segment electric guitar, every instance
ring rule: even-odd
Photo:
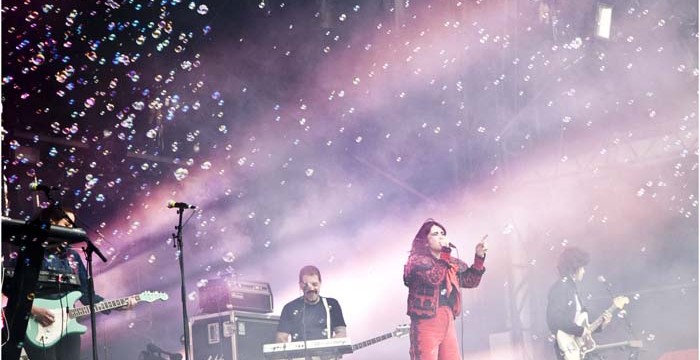
[[[73,307],[76,302],[82,295],[80,291],[74,291],[59,299],[51,300],[38,298],[34,300],[33,305],[47,309],[53,314],[54,322],[47,326],[42,326],[33,316],[29,319],[26,332],[26,337],[29,342],[38,347],[49,347],[54,345],[62,338],[68,334],[77,333],[82,334],[87,331],[87,327],[78,323],[76,319],[90,315],[90,306]],[[122,298],[105,301],[95,304],[95,312],[101,312],[125,306],[129,304],[129,299],[133,297],[138,302],[153,302],[157,300],[167,300],[169,296],[165,293],[159,292],[144,291],[142,293]]]
[[[586,354],[592,351],[596,348],[596,344],[591,334],[603,324],[604,318],[601,314],[594,322],[589,324],[588,320],[588,316],[586,312],[579,314],[575,320],[576,325],[582,326],[588,330],[583,336],[579,337],[569,334],[560,330],[557,331],[556,338],[557,344],[565,360],[583,360]],[[623,296],[613,298],[613,304],[605,311],[611,313],[618,309],[623,309],[625,305],[629,303],[629,298]]]

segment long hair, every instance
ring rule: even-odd
[[[433,225],[440,227],[446,235],[447,232],[444,226],[433,219],[429,218],[422,224],[414,238],[412,244],[410,255],[422,255],[429,254],[430,252],[428,241],[427,237]]]
[[[557,266],[557,269],[561,277],[571,276],[573,274],[581,267],[585,266],[589,263],[590,259],[590,255],[586,252],[577,247],[568,247],[560,254]]]

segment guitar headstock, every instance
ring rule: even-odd
[[[163,301],[168,300],[169,297],[167,293],[155,291],[145,291],[139,294],[139,301],[153,302],[157,300],[161,300]]]
[[[628,297],[624,296],[619,296],[613,299],[613,303],[619,310],[623,309],[625,305],[629,304],[630,301]]]
[[[643,348],[643,342],[640,340],[631,340],[628,342],[628,346],[632,348]]]
[[[392,333],[392,336],[397,337],[397,338],[405,336],[409,334],[410,326],[411,325],[405,324],[400,324],[402,325],[398,325]]]

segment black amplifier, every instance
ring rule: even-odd
[[[220,313],[195,316],[190,319],[191,352],[193,360],[265,360],[263,352],[263,345],[275,341],[276,330],[280,317],[276,315],[252,313],[240,311],[229,311]]]
[[[273,297],[269,283],[248,281],[235,281],[231,279],[221,279],[217,278],[208,280],[206,285],[199,288],[199,306],[202,312],[206,314],[210,314],[233,310],[246,311],[260,313],[269,313],[273,311]]]

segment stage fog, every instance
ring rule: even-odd
[[[95,292],[110,299],[149,290],[167,292],[168,301],[140,304],[132,311],[97,316],[97,346],[101,359],[137,359],[150,342],[169,352],[184,354],[180,267],[173,237],[178,220],[176,210],[165,207],[169,199],[197,206],[184,212],[183,253],[188,315],[205,316],[200,295],[216,280],[270,283],[276,316],[286,303],[300,296],[297,274],[302,265],[316,264],[322,273],[322,294],[340,301],[352,342],[367,340],[409,323],[402,274],[412,241],[423,221],[431,217],[444,224],[457,256],[472,264],[475,245],[487,234],[486,272],[478,288],[463,290],[463,311],[456,321],[464,359],[553,359],[553,340],[544,319],[548,288],[557,280],[556,259],[566,247],[578,246],[592,255],[580,292],[593,318],[609,307],[613,296],[626,295],[632,301],[596,339],[599,344],[642,340],[641,359],[657,359],[665,353],[698,348],[698,4],[688,1],[608,1],[612,14],[609,38],[596,35],[601,3],[574,6],[560,1],[411,1],[365,0],[181,2],[161,1],[33,2],[9,1],[2,4],[2,106],[3,216],[26,221],[48,202],[43,193],[28,190],[34,180],[54,187],[63,205],[76,209],[79,221],[110,261],[95,261]],[[352,360],[409,359],[409,337],[391,338],[343,357]],[[600,354],[607,359],[627,359],[632,348],[619,347]],[[85,359],[90,358],[90,336],[82,336]]]

